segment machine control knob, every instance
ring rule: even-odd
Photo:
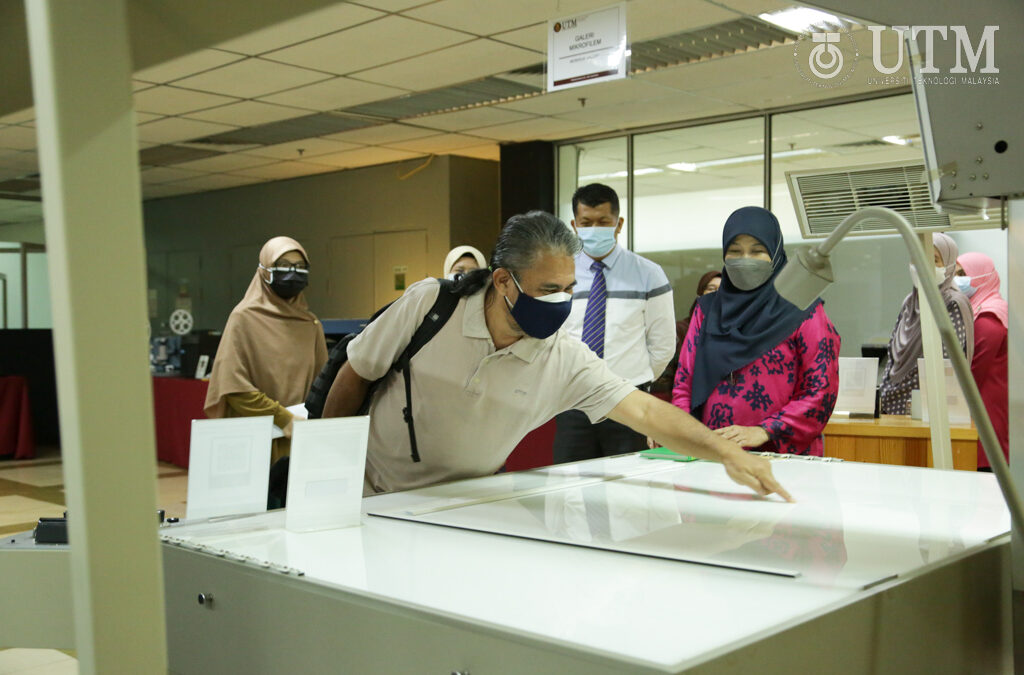
[[[214,595],[207,593],[199,593],[197,599],[199,605],[205,606],[211,609],[214,601]]]

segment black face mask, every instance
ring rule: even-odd
[[[304,290],[308,283],[308,274],[303,274],[296,272],[287,272],[282,274],[272,274],[273,277],[269,285],[276,294],[283,299],[290,299],[296,296]]]

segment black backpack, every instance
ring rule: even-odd
[[[412,410],[410,362],[414,355],[437,334],[452,315],[461,297],[453,291],[455,283],[446,279],[439,279],[440,291],[436,300],[427,313],[406,347],[385,376],[371,383],[358,414],[363,415],[368,412],[374,393],[391,371],[401,371],[405,378],[406,406],[403,410],[403,417],[409,431],[412,461],[420,462],[415,434]],[[348,345],[359,333],[347,335],[334,345],[329,354],[328,360],[313,382],[305,403],[309,419],[320,418],[329,392],[343,364],[348,360],[347,353]],[[376,311],[367,323],[371,323],[389,307],[391,303]]]

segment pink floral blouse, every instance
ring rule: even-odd
[[[732,374],[714,389],[702,408],[701,421],[712,430],[732,425],[762,426],[771,440],[757,450],[823,456],[822,432],[835,406],[838,388],[838,357],[841,339],[820,303],[812,314],[783,342]],[[681,349],[671,402],[685,411],[690,412],[691,376],[695,360],[696,344],[704,317],[699,306],[695,311]]]

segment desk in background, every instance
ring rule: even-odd
[[[35,456],[35,450],[28,382],[26,377],[18,375],[0,377],[0,457],[19,459],[28,459]]]
[[[209,382],[204,380],[200,380],[170,377],[153,377],[153,392],[157,453],[158,459],[185,468],[189,467],[189,457],[191,422],[195,419],[206,419],[203,411]]]
[[[928,423],[905,416],[893,415],[883,415],[877,419],[860,419],[832,418],[825,428],[825,457],[836,457],[852,461],[923,467],[933,465],[931,453],[930,428]],[[971,425],[957,424],[950,427],[954,469],[975,471],[977,467],[977,430]]]

